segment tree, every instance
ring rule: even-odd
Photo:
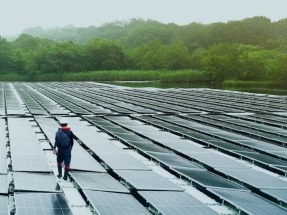
[[[125,64],[125,55],[122,47],[119,43],[112,41],[109,40],[95,39],[85,45],[84,49],[84,53],[87,59],[88,64],[87,69],[90,70],[111,70],[120,69],[124,68]]]
[[[10,69],[11,63],[11,51],[12,51],[10,43],[5,39],[0,36],[0,72],[6,72]]]

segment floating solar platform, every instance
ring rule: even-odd
[[[78,185],[82,190],[91,190],[111,192],[126,193],[131,192],[118,181],[113,178],[113,177],[106,173],[93,173],[81,172],[71,171],[70,173],[72,177]]]
[[[143,153],[175,175],[190,179],[200,190],[218,188],[222,190],[234,191],[244,189],[236,184],[218,175],[234,180],[259,193],[265,200],[269,198],[283,204],[287,202],[284,193],[287,181],[273,175],[256,171],[249,166],[256,165],[281,174],[287,173],[287,153],[282,146],[287,142],[287,133],[283,122],[287,122],[286,111],[287,97],[274,96],[206,89],[171,89],[167,90],[151,89],[133,89],[95,83],[82,83],[78,82],[64,83],[0,83],[0,112],[4,117],[0,126],[0,187],[0,197],[5,197],[6,205],[12,206],[13,202],[7,203],[7,172],[14,178],[15,191],[26,192],[35,191],[39,194],[62,194],[50,186],[42,186],[36,182],[50,184],[42,175],[51,175],[52,171],[42,150],[51,150],[58,124],[55,119],[64,116],[69,118],[69,123],[79,140],[74,146],[72,153],[71,176],[91,204],[97,214],[148,214],[152,213],[169,214],[212,214],[217,213],[201,202],[194,204],[188,200],[181,205],[178,201],[185,198],[179,197],[179,193],[193,197],[184,192],[164,183],[169,180],[152,176],[151,168],[129,154],[127,148],[118,147],[119,140]],[[270,206],[263,205],[257,213],[255,208],[262,205],[237,203],[236,192],[232,198],[214,190],[206,193],[211,193],[236,207],[231,213],[235,213],[239,209],[249,214],[260,214],[264,207],[272,214],[286,214],[279,205],[271,205],[280,210],[270,212]],[[24,209],[19,206],[19,197],[22,193],[15,192],[16,214],[71,214],[70,210],[61,211],[60,207],[42,207],[40,203],[33,205],[28,196],[23,199],[33,206],[26,205]],[[257,161],[252,164],[222,155],[221,152]],[[131,189],[140,190],[141,193],[131,192],[120,184],[119,180]],[[6,147],[6,132],[10,139],[10,147]],[[111,172],[118,175],[117,180],[108,175]],[[256,116],[256,112],[267,112],[262,116]],[[150,212],[142,206],[150,204]],[[8,206],[4,208],[4,214],[8,215]],[[94,116],[85,114],[104,114],[104,116]],[[38,135],[42,130],[46,137]],[[30,123],[35,118],[38,124]],[[34,197],[36,202],[43,197]],[[8,121],[8,131],[6,131],[6,121]],[[229,112],[233,117],[225,115]],[[210,148],[218,148],[219,152]],[[87,121],[97,126],[91,126]],[[26,182],[30,177],[32,181]],[[47,142],[39,142],[40,139]],[[101,160],[101,166],[97,160]],[[207,167],[208,171],[201,166]]]
[[[174,214],[188,215],[192,214],[193,215],[212,215],[219,214],[192,196],[184,192],[159,191],[140,191],[139,193],[146,201],[148,203],[156,209],[159,214],[168,215],[176,215]]]
[[[58,184],[55,179],[54,175],[50,174],[43,174],[31,173],[15,172],[13,173],[14,183],[14,191],[30,191],[51,192],[61,192]]]
[[[135,189],[139,191],[140,190],[148,190],[169,191],[182,191],[185,189],[183,189],[177,185],[171,182],[167,179],[157,174],[152,171],[143,171],[123,170],[115,170],[115,173],[118,175]]]
[[[73,214],[63,194],[61,193],[17,193],[17,191],[14,195],[15,200],[15,204],[16,214],[19,215],[41,215],[39,214],[52,215],[58,214],[61,215],[73,215]]]
[[[92,206],[95,212],[100,215],[109,215],[113,214],[122,215],[150,215],[150,214],[146,208],[142,205],[134,198],[129,194],[119,193],[106,192],[87,190],[83,191],[89,202]]]

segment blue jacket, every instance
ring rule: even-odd
[[[55,142],[53,149],[55,150],[57,146],[58,149],[68,149],[73,147],[74,141],[73,142],[74,137],[75,137],[73,133],[70,129],[69,127],[62,127],[61,129],[60,127],[56,133]]]

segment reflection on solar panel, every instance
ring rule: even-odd
[[[277,205],[274,204],[269,201],[262,198],[254,194],[249,191],[228,190],[222,189],[215,189],[213,188],[208,190],[216,194],[226,201],[248,214],[255,214],[266,215],[275,214],[282,215],[287,214],[287,210],[282,208]]]
[[[104,215],[110,215],[114,214],[119,215],[145,215],[150,214],[146,209],[129,194],[117,193],[105,192],[97,191],[85,190],[83,191],[91,205],[92,205],[97,214]]]
[[[6,196],[0,196],[0,215],[8,215],[8,197]]]
[[[0,194],[7,194],[8,192],[7,177],[7,175],[0,175]]]
[[[203,186],[204,187],[217,187],[229,189],[246,189],[228,180],[221,177],[206,170],[202,170],[186,168],[182,168],[178,167],[179,168],[173,168],[177,171],[193,181]]]
[[[131,185],[137,190],[152,190],[173,191],[182,191],[184,190],[180,187],[161,176],[157,174],[152,171],[141,171],[121,170],[115,170],[116,175],[117,174],[123,179]]]
[[[138,152],[154,160],[171,173],[188,179],[200,190],[210,189],[204,193],[210,197],[218,196],[235,207],[229,214],[238,213],[238,208],[249,214],[268,214],[262,212],[266,208],[269,214],[287,214],[278,204],[287,204],[286,200],[287,182],[276,175],[266,172],[271,171],[287,176],[287,152],[283,146],[287,144],[287,133],[285,125],[287,121],[287,97],[203,89],[134,89],[96,83],[83,83],[77,82],[65,83],[52,82],[54,83],[0,83],[0,125],[0,215],[8,213],[8,207],[13,208],[13,194],[16,200],[16,214],[58,214],[72,214],[68,207],[63,213],[60,206],[53,204],[44,196],[36,196],[42,192],[49,194],[60,194],[56,188],[57,184],[47,160],[54,159],[52,153],[47,152],[53,144],[56,130],[59,126],[55,119],[66,116],[73,131],[79,139],[72,150],[71,176],[76,184],[81,188],[80,193],[86,196],[98,214],[150,214],[136,199],[150,203],[150,212],[154,214],[215,214],[212,210],[166,179],[152,172],[150,167],[155,170],[164,171],[158,166],[148,166],[156,163],[145,161],[149,165],[144,165]],[[245,186],[261,195],[264,201],[252,201],[253,193],[244,192],[242,197],[235,193],[229,196],[222,191],[248,190],[237,185]],[[7,204],[8,186],[11,179],[15,190],[9,190],[12,197]],[[268,199],[278,203],[271,206],[265,204]],[[252,165],[260,165],[265,171],[258,171]],[[120,144],[118,139],[130,146],[134,151]],[[221,205],[210,205],[220,213]],[[247,164],[246,160],[238,161],[238,157],[254,161]],[[23,191],[36,192],[21,196]],[[120,180],[133,191],[121,185]],[[110,174],[119,176],[117,181]],[[252,203],[244,202],[245,196]],[[21,201],[27,201],[27,205],[21,205]],[[239,183],[233,183],[225,178],[231,179]],[[188,187],[185,181],[177,179]],[[70,199],[70,193],[63,189]],[[212,188],[222,188],[216,192]],[[58,197],[49,195],[48,199]],[[33,123],[34,117],[39,124]],[[255,112],[267,112],[260,115]],[[102,114],[94,116],[84,114]],[[3,197],[5,205],[1,206]],[[213,148],[220,149],[216,152]],[[101,166],[97,160],[101,160]],[[64,201],[64,195],[60,195]],[[201,199],[201,195],[195,198]]]
[[[73,171],[70,173],[72,177],[80,187],[81,189],[86,190],[108,191],[115,192],[129,193],[129,190],[123,186],[123,185],[108,174],[106,173],[97,173],[77,172]]]
[[[15,202],[16,214],[19,215],[38,215],[42,214],[49,215],[72,215],[72,213],[65,199],[63,194],[59,193],[18,193],[16,192],[14,196],[15,196]]]
[[[17,191],[33,191],[52,192],[59,192],[60,188],[56,181],[54,176],[51,174],[47,174],[27,173],[15,172],[13,173],[14,183],[14,190]]]
[[[184,192],[159,191],[140,191],[139,194],[151,205],[155,208],[157,209],[160,214],[169,215],[181,214],[182,215],[191,215],[189,214],[196,215],[213,215],[218,214],[207,206],[192,196]]]

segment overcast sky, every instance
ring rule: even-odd
[[[185,25],[193,22],[197,22],[205,24],[217,22],[226,22],[234,20],[239,20],[250,17],[259,16],[264,16],[270,18],[273,22],[287,17],[287,0],[0,0],[0,35],[15,35],[20,34],[25,28],[41,26],[45,29],[52,27],[62,27],[68,25],[73,25],[76,27],[99,26],[107,22],[128,20],[134,18],[152,19],[164,23],[175,23],[181,25]]]

